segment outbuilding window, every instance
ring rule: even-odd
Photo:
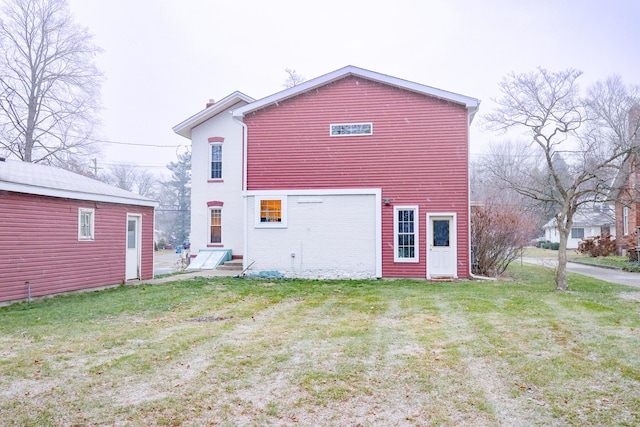
[[[79,208],[78,215],[78,240],[83,241],[90,241],[94,240],[94,214],[95,210],[90,208]]]
[[[418,210],[417,206],[396,206],[394,209],[394,251],[394,262],[419,262],[418,253]]]

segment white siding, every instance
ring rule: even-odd
[[[242,186],[242,128],[232,117],[229,111],[224,111],[192,129],[192,186],[191,209],[191,235],[192,253],[196,254],[200,249],[207,248],[209,237],[209,220],[207,203],[211,201],[220,201],[224,203],[222,210],[222,248],[231,249],[233,255],[243,255],[243,209]],[[221,182],[209,182],[210,165],[209,138],[220,137],[224,138],[222,145],[223,177]]]
[[[248,254],[245,263],[252,264],[248,274],[264,271],[277,271],[288,277],[323,278],[376,278],[379,246],[379,201],[375,194],[321,195],[288,195],[286,204],[288,220],[286,228],[256,228],[254,221],[256,210],[253,196],[248,197]]]

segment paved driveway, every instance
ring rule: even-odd
[[[634,273],[594,266],[571,262],[567,262],[567,270],[571,272],[580,274],[613,283],[636,287],[640,287],[640,273]],[[541,265],[551,268],[555,268],[557,265],[557,260],[552,258],[522,258],[525,263]]]

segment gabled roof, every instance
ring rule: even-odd
[[[95,201],[144,206],[156,207],[158,203],[146,197],[119,188],[91,178],[62,169],[45,165],[12,160],[0,161],[0,190],[38,195],[89,201]]]
[[[349,76],[355,76],[425,95],[437,98],[465,106],[469,113],[470,123],[481,102],[478,99],[450,92],[390,76],[352,66],[347,66],[324,75],[302,83],[234,110],[233,113],[234,117],[242,117],[247,114],[293,97],[305,92],[343,78]]]
[[[235,91],[229,95],[217,102],[216,102],[180,123],[172,128],[174,132],[186,138],[191,139],[191,135],[192,129],[220,113],[232,107],[240,102],[250,103],[255,100],[239,91]]]
[[[601,210],[579,210],[574,214],[573,227],[587,227],[610,226],[615,224],[615,212],[606,205],[602,206]],[[556,219],[554,217],[542,227],[544,228],[556,228]]]

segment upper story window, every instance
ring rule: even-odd
[[[330,136],[343,136],[366,135],[373,135],[373,127],[372,123],[350,123],[346,124],[330,124]]]
[[[224,141],[224,137],[208,137],[209,147],[210,171],[209,176],[209,180],[222,180],[222,161],[223,157],[222,148],[222,144]]]
[[[86,241],[90,241],[94,240],[94,214],[95,210],[90,208],[79,208],[78,215],[78,240]]]
[[[256,211],[255,226],[258,228],[283,228],[287,227],[287,214],[286,197],[272,197],[267,196],[263,197],[256,197]]]
[[[222,144],[212,144],[210,147],[211,156],[210,171],[210,179],[222,179]]]

